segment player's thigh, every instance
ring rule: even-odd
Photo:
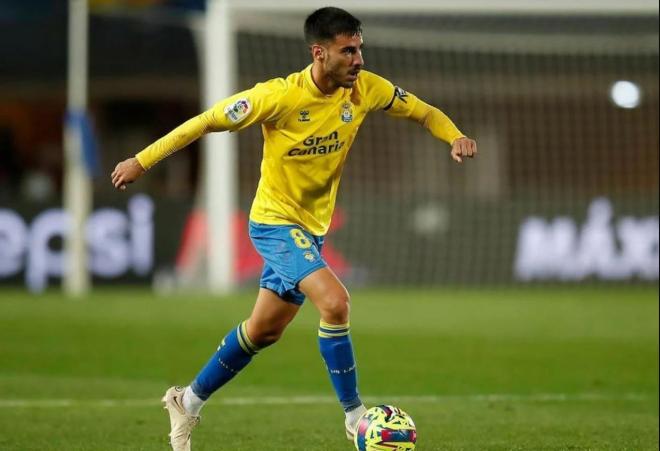
[[[301,306],[285,301],[272,291],[264,288],[260,288],[255,305],[248,321],[248,336],[256,338],[265,336],[278,338],[289,323],[293,320]]]
[[[349,310],[349,295],[347,290],[339,279],[330,268],[324,267],[306,276],[299,284],[299,288],[311,301],[317,308],[321,312],[322,316],[327,315],[330,317],[334,317],[335,321],[345,322],[348,318]],[[327,317],[323,319],[331,319]]]

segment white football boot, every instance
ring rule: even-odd
[[[359,420],[362,416],[367,410],[365,406],[361,405],[346,414],[345,425],[346,435],[347,439],[353,441],[356,433]]]
[[[174,386],[168,389],[162,399],[164,405],[164,409],[168,410],[171,425],[170,442],[173,451],[191,451],[191,433],[194,428],[200,421],[200,416],[194,416],[187,413],[183,406],[183,395],[185,391],[185,387]]]

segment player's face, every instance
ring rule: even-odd
[[[346,88],[352,88],[358,77],[360,71],[364,64],[364,60],[362,56],[362,48],[363,42],[361,34],[351,36],[341,35],[337,35],[333,41],[323,46],[325,49],[325,57],[323,61],[323,69],[326,77],[332,81],[336,86]]]

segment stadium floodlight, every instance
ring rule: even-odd
[[[613,83],[610,91],[610,95],[613,102],[618,106],[622,108],[629,109],[635,108],[639,106],[641,99],[641,94],[639,86],[632,81],[624,80],[620,80]]]

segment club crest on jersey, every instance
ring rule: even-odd
[[[309,122],[310,120],[310,112],[307,110],[302,110],[299,112],[299,116],[298,121],[301,122]]]
[[[347,123],[352,121],[353,119],[352,105],[350,102],[346,102],[342,104],[341,120]]]
[[[241,122],[248,114],[251,110],[251,105],[248,99],[239,99],[234,103],[227,106],[224,110],[225,115],[231,122],[235,124]]]

